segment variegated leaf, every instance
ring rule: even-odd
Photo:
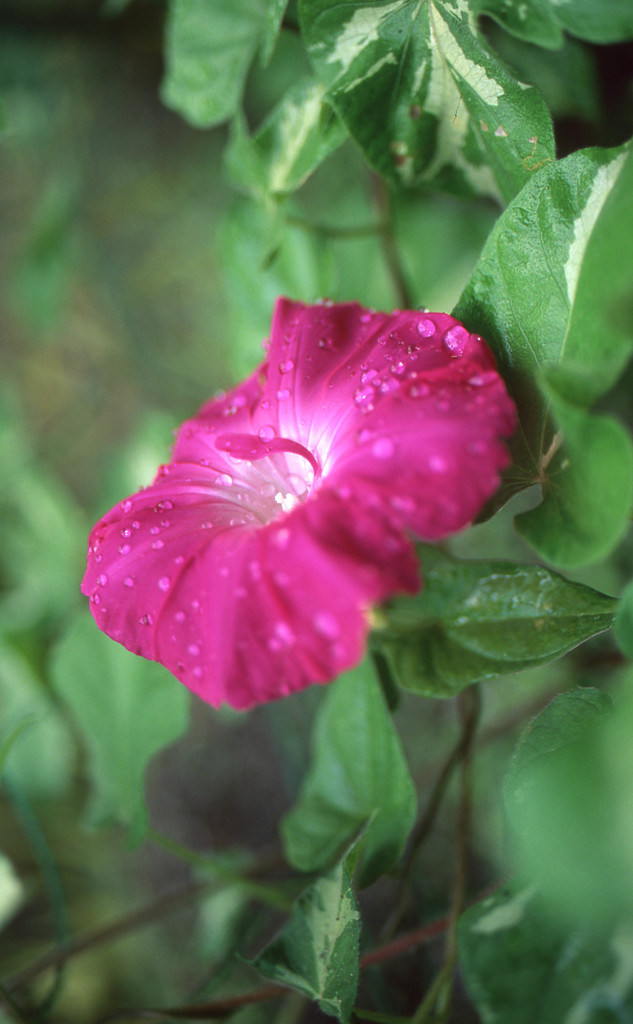
[[[551,119],[537,90],[518,82],[480,41],[466,0],[384,0],[360,6],[355,0],[344,0],[334,5],[327,0],[299,0],[302,29],[317,75],[327,88],[330,99],[373,167],[398,185],[433,179],[456,192],[490,194],[510,200],[538,167],[554,157]]]

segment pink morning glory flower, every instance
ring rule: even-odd
[[[92,530],[83,588],[98,626],[130,650],[161,663],[205,701],[243,709],[336,677],[362,659],[372,606],[397,593],[415,593],[421,585],[412,537],[435,541],[467,526],[497,488],[508,457],[501,440],[515,429],[515,412],[487,345],[449,315],[417,311],[373,312],[354,303],[305,305],[280,298],[276,305],[266,360],[243,384],[212,400],[180,428],[169,464],[161,467],[152,485],[115,506]]]

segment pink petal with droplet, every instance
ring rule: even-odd
[[[407,311],[390,315],[366,310],[356,304],[306,306],[280,299],[275,310],[267,360],[241,385],[209,402],[180,429],[170,464],[161,468],[153,485],[114,507],[93,530],[82,589],[91,599],[91,610],[100,627],[131,650],[161,662],[209,703],[245,708],[332,678],[361,660],[369,624],[369,607],[396,593],[415,592],[420,582],[409,532],[430,540],[467,526],[494,491],[508,459],[500,439],[514,430],[515,414],[488,347],[448,315]]]

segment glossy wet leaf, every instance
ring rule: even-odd
[[[330,104],[326,102],[324,86],[309,78],[294,83],[253,138],[249,137],[241,120],[235,121],[230,148],[227,152],[227,164],[235,182],[244,186],[256,196],[283,195],[298,189],[324,159],[346,139],[346,132]]]
[[[254,54],[266,30],[268,5],[259,0],[170,0],[165,45],[166,72],[161,92],[164,103],[179,113],[191,124],[199,128],[216,126],[231,117],[238,108],[246,76]]]
[[[93,789],[89,811],[90,823],[96,825],[115,820],[129,827],[131,842],[141,842],[147,826],[147,811],[144,798],[144,782],[146,770],[152,757],[183,734],[188,724],[188,695],[161,666],[144,660],[113,643],[97,630],[86,611],[75,618],[56,650],[52,665],[53,683],[57,692],[67,705],[88,751]]]
[[[570,929],[556,920],[534,886],[514,887],[501,890],[467,910],[460,920],[459,931],[460,965],[467,988],[484,1024],[559,1024],[563,1021],[593,1024],[630,1020],[633,1010],[633,977],[630,966],[633,955],[633,932],[629,924],[623,923],[606,930]]]
[[[527,519],[540,527],[520,527],[545,558],[566,567],[581,565],[607,553],[620,536],[627,520],[626,497],[633,485],[630,448],[618,426],[588,416],[589,407],[615,383],[631,353],[633,322],[629,307],[631,283],[628,269],[633,259],[633,160],[626,148],[582,151],[541,170],[499,219],[454,313],[492,345],[519,409],[520,429],[513,443],[513,465],[498,500],[536,481],[544,485],[544,508]],[[581,479],[585,494],[595,495],[604,488],[606,467],[618,463],[617,479],[608,481],[609,494],[617,490],[617,500],[602,525],[595,514],[595,501],[581,502],[569,523],[558,520],[554,504],[577,502],[577,481]],[[605,445],[604,467],[596,454]],[[567,441],[557,458],[552,458],[563,439]],[[562,438],[556,438],[556,427],[562,428]],[[573,535],[567,538],[561,534],[569,529]]]
[[[629,39],[633,36],[633,7],[629,0],[603,0],[597,5],[594,0],[565,0],[561,3],[554,0],[530,0],[517,4],[509,3],[505,0],[475,0],[474,8],[477,13],[485,13],[497,20],[507,31],[524,40],[547,48],[559,48],[563,43],[563,30],[573,36],[596,43],[612,43]]]
[[[293,988],[315,1001],[323,1012],[336,1017],[344,1024],[349,1020],[358,984],[360,916],[344,862],[340,862],[330,873],[321,877],[297,899],[290,919],[278,937],[271,942],[251,964],[267,978]]]
[[[612,626],[617,601],[588,587],[568,581],[543,567],[505,562],[463,562],[429,546],[420,549],[424,588],[414,599],[392,601],[386,610],[386,624],[373,634],[373,641],[386,654],[402,687],[430,696],[451,697],[471,683],[518,671],[554,660],[592,636]]]
[[[479,38],[464,0],[435,0],[420,5],[404,0],[380,0],[369,5],[347,0],[333,5],[327,0],[300,0],[299,8],[303,35],[317,75],[326,87],[330,99],[372,167],[399,185],[437,178],[443,186],[464,194],[488,193],[510,200],[542,162],[554,157],[551,123],[545,104],[535,89],[518,83]]]
[[[332,685],[319,710],[314,732],[312,764],[302,786],[296,805],[282,821],[282,834],[287,857],[294,866],[305,871],[320,870],[332,863],[366,824],[367,830],[363,840],[358,871],[359,884],[366,885],[391,868],[401,854],[415,819],[416,797],[403,752],[380,688],[367,663],[343,676]]]

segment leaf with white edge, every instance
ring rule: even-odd
[[[550,463],[558,473],[557,490],[582,477],[589,494],[602,486],[604,475],[594,480],[591,473],[598,468],[595,443],[586,451],[575,443],[581,423],[568,414],[565,402],[586,410],[614,384],[630,355],[633,326],[624,304],[631,288],[629,268],[633,262],[633,157],[626,146],[615,149],[581,151],[542,169],[509,206],[493,229],[478,264],[454,311],[457,317],[484,336],[493,349],[519,410],[520,429],[511,443],[513,465],[496,500],[499,505],[514,492],[548,479]],[[557,564],[568,566],[590,561],[601,545],[590,518],[583,521],[578,509],[577,551]],[[565,419],[570,432],[567,456],[586,464],[560,476],[561,460],[551,459],[559,444],[557,410]],[[584,420],[585,437],[608,430],[614,445],[623,452],[624,442],[615,440],[615,427]],[[628,454],[623,465],[622,494],[630,487]],[[611,543],[620,536],[623,524],[611,523]],[[560,542],[551,536],[546,549],[552,552]],[[583,553],[582,533],[586,533],[586,549]]]
[[[621,596],[616,618],[614,630],[616,640],[623,653],[629,658],[633,659],[633,580],[624,590]]]
[[[611,627],[617,601],[581,584],[573,583],[542,567],[505,562],[460,561],[431,546],[420,548],[425,586],[415,598],[397,599],[387,604],[383,626],[372,634],[372,641],[386,655],[398,680],[405,689],[433,697],[452,697],[471,683],[526,669],[555,660],[587,639]]]
[[[94,825],[114,820],[129,827],[131,843],[140,843],[147,829],[147,814],[144,799],[144,777],[150,758],[181,736],[187,728],[189,700],[187,692],[159,664],[148,662],[125,650],[96,629],[89,615],[86,611],[75,618],[56,649],[52,663],[52,678],[55,689],[69,707],[88,749],[94,789],[89,814],[89,822]]]
[[[510,200],[543,162],[553,159],[554,147],[550,116],[537,90],[518,82],[479,39],[465,0],[431,0],[424,4],[401,0],[385,0],[364,4],[349,0],[333,4],[328,0],[299,0],[302,32],[317,75],[328,90],[328,96],[370,163],[378,171],[399,186],[436,179],[446,188],[464,194],[490,194]]]
[[[320,707],[314,732],[313,760],[295,806],[283,820],[281,830],[287,857],[294,866],[303,871],[319,870],[329,866],[366,824],[367,830],[363,840],[358,869],[359,885],[366,886],[392,867],[401,854],[415,820],[416,796],[399,739],[386,706],[382,691],[366,663],[342,676],[333,684]]]
[[[517,531],[545,559],[555,565],[570,569],[589,564],[607,556],[622,538],[629,524],[633,500],[633,444],[629,435],[622,425],[612,417],[590,414],[565,401],[549,387],[550,409],[565,441],[549,461],[542,485],[542,502],[536,507],[517,516],[515,520]]]
[[[324,99],[324,86],[309,78],[295,82],[255,135],[250,139],[240,118],[235,120],[230,147],[226,154],[227,165],[234,182],[245,186],[257,197],[285,195],[299,188],[326,157],[345,141],[346,131],[332,108]]]
[[[317,1002],[323,1012],[336,1017],[344,1024],[349,1020],[358,984],[360,915],[343,860],[328,874],[320,878],[300,896],[296,903],[291,917],[281,934],[266,947],[252,963],[261,974],[280,984],[291,987]]]
[[[458,935],[460,965],[468,991],[484,1024],[581,1024],[630,1020],[633,1009],[633,930],[628,922],[600,931],[578,929],[571,931],[553,918],[551,911],[534,886],[501,890],[467,910],[460,919]]]
[[[166,105],[181,114],[188,123],[200,128],[215,126],[232,117],[239,106],[246,76],[255,52],[266,31],[268,5],[262,0],[170,0],[167,23],[165,52],[166,74],[161,87],[161,97]]]

